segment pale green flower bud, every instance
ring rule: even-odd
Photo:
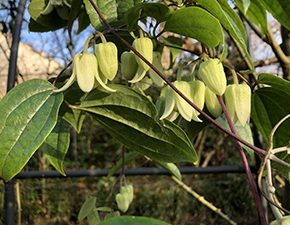
[[[208,110],[213,116],[217,118],[218,117],[221,115],[222,111],[221,105],[219,103],[216,95],[207,87],[206,86],[205,95],[205,100],[206,106]]]
[[[164,108],[162,116],[160,118],[161,120],[167,118],[167,120],[174,111],[175,105],[175,94],[173,90],[168,86],[166,86],[161,90],[160,99],[160,105],[164,104]],[[172,121],[174,120],[169,120]],[[176,119],[175,117],[174,119]],[[176,113],[175,114],[176,116]]]
[[[150,38],[145,37],[142,37],[135,39],[132,46],[141,54],[151,63],[152,63],[153,59],[153,44]],[[150,67],[141,59],[137,56],[135,56],[136,58],[137,63],[144,69],[142,70],[148,71]]]
[[[229,85],[226,87],[225,96],[225,103],[230,116],[234,122],[237,120],[236,113],[236,105],[235,100],[236,102],[236,96],[235,98],[236,93],[235,88],[236,90],[236,84],[231,84],[233,85]]]
[[[204,83],[198,80],[194,81],[192,81],[188,82],[192,85],[193,91],[193,93],[192,100],[199,109],[203,109],[205,101],[205,87]],[[194,115],[193,120],[198,121],[196,122],[202,121],[197,117],[200,113],[198,111],[194,110],[194,114],[196,115],[196,119]]]
[[[194,109],[182,98],[177,94],[175,92],[175,98],[176,104],[178,111],[183,118],[188,121],[191,121],[194,113]],[[193,95],[193,89],[189,82],[183,81],[175,81],[174,84],[178,90],[180,90],[189,100],[193,101],[192,97]]]
[[[236,106],[236,113],[237,117],[240,122],[242,126],[245,126],[247,122],[248,122],[250,118],[251,108],[251,90],[249,86],[245,83],[241,84],[239,84],[236,88],[236,96],[235,94],[236,100],[235,102]]]
[[[98,76],[98,64],[96,58],[93,54],[88,53],[85,53],[81,54],[76,54],[73,60],[74,67],[73,69],[77,79],[78,84],[81,90],[85,92],[89,92],[93,89],[94,85],[95,77]]]
[[[198,108],[202,109],[204,105],[205,97],[205,88],[204,84],[200,81],[193,81],[189,82],[183,81],[175,81],[174,83],[177,88],[190,100],[194,103],[195,103]],[[197,122],[201,122],[203,121],[198,118],[199,113],[183,99],[177,94],[175,94],[176,102],[176,104],[178,111],[185,120],[189,121],[193,120]]]
[[[121,58],[121,70],[122,78],[126,80],[131,80],[135,75],[137,71],[138,67],[137,61],[136,60],[135,55],[134,53],[125,51],[125,52],[122,53]]]
[[[270,225],[290,225],[290,216],[283,216],[283,217],[274,221],[272,221]]]
[[[124,194],[122,193],[126,193],[130,204],[131,203],[132,203],[134,196],[134,192],[133,185],[129,184],[129,185],[122,186],[120,192],[120,193]]]
[[[226,77],[224,71],[223,66],[219,59],[215,58],[216,59],[209,59],[201,63],[198,72],[200,78],[211,91],[216,94],[220,96],[224,94],[226,87]]]
[[[183,118],[188,121],[193,120],[197,122],[203,122],[198,118],[199,112],[198,112],[182,98],[176,93],[168,86],[167,86],[162,89],[160,97],[160,101],[164,103],[164,108],[163,113],[160,119],[168,118],[171,122],[176,119],[177,115],[176,111],[178,111]],[[205,85],[200,81],[193,81],[189,82],[185,81],[175,81],[174,84],[189,100],[196,104],[197,107],[201,109],[204,107],[205,97]]]
[[[130,203],[128,196],[128,194],[126,193],[118,193],[115,198],[115,199],[117,203],[118,209],[124,213],[128,210]]]
[[[229,85],[226,89],[225,96],[225,100],[228,111],[230,115],[234,122],[237,120],[241,123],[242,126],[245,126],[248,121],[249,121],[251,109],[251,90],[249,86],[247,84],[243,83],[244,84],[235,84]]]
[[[95,46],[95,54],[97,58],[97,60],[99,64],[99,68],[103,75],[109,80],[113,80],[115,77],[117,73],[118,69],[118,51],[116,45],[112,42],[107,42],[103,43],[100,43],[96,45]]]

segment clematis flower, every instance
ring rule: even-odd
[[[225,92],[225,102],[230,115],[234,122],[238,120],[241,124],[244,127],[249,120],[251,111],[251,90],[249,86],[245,83],[241,83],[243,84],[236,84],[228,85]]]
[[[162,115],[160,119],[164,119],[166,118],[172,120],[176,119],[176,113],[178,112],[185,120],[189,121],[193,120],[197,122],[203,122],[198,118],[199,112],[198,112],[176,93],[171,89],[168,86],[163,88],[161,96],[164,102],[164,110]],[[189,81],[191,82],[183,81],[175,81],[174,84],[186,97],[194,103],[201,109],[204,107],[205,97],[205,85],[200,81]]]
[[[220,116],[222,112],[222,109],[218,101],[216,94],[215,94],[207,87],[206,86],[205,95],[205,100],[206,106],[209,112],[216,118]]]
[[[94,54],[88,53],[87,52],[82,54],[77,54],[74,56],[73,63],[73,71],[71,76],[64,86],[59,89],[58,89],[53,92],[60,92],[64,91],[70,87],[76,79],[80,89],[84,92],[89,92],[94,88],[95,84],[103,86],[102,87],[108,91],[112,92],[116,91],[107,86],[103,80],[101,78],[101,74],[99,74],[98,67],[98,63],[96,58]],[[97,82],[95,83],[95,79]]]
[[[219,59],[215,58],[216,59],[208,59],[200,64],[200,66],[198,72],[199,77],[212,92],[220,96],[224,94],[226,87],[226,77],[224,71],[223,66]]]

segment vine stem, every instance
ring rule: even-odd
[[[252,174],[251,171],[246,155],[243,150],[242,148],[242,144],[237,139],[236,141],[240,156],[244,165],[248,180],[248,181],[257,209],[259,215],[260,221],[262,225],[266,225],[268,224],[266,220],[264,209],[262,204],[261,197],[258,191],[256,183]],[[229,125],[231,131],[236,135],[237,135],[237,133],[236,129],[227,109],[221,96],[217,96],[219,102],[222,108],[227,121]]]
[[[174,84],[171,82],[151,63],[141,54],[116,32],[115,31],[104,18],[99,9],[93,0],[89,0],[89,1],[98,15],[100,19],[107,29],[115,36],[129,49],[136,55],[141,59],[164,80],[167,84],[169,86],[183,99],[192,107],[196,110],[204,117],[223,132],[237,140],[250,148],[258,154],[263,156],[266,155],[266,151],[253,145],[242,139],[232,132],[229,131],[220,124],[213,119],[213,118],[203,111],[198,107],[191,101],[180,91],[176,88]],[[280,160],[276,158],[272,160],[278,161]]]

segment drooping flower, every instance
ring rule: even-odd
[[[215,94],[207,87],[206,86],[205,95],[205,100],[206,106],[209,112],[216,118],[220,116],[222,112],[222,109],[218,101],[216,94]]]
[[[121,56],[121,70],[122,78],[126,80],[131,80],[135,75],[137,71],[138,67],[138,66],[134,53],[130,52],[124,51]]]
[[[249,86],[245,83],[241,83],[243,84],[236,84],[228,85],[226,89],[225,96],[225,102],[230,115],[233,120],[234,121],[238,120],[241,124],[243,126],[245,126],[247,122],[248,122],[250,118],[251,108],[251,90]]]
[[[101,70],[99,72],[99,67],[97,59],[95,55],[91,53],[88,52],[88,48],[91,37],[89,37],[86,41],[83,53],[76,54],[73,59],[72,67],[73,67],[72,75],[71,76],[65,84],[64,86],[59,89],[54,90],[54,92],[60,92],[64,91],[70,87],[76,79],[80,89],[84,92],[90,92],[94,87],[99,85],[101,86],[106,90],[110,92],[114,92],[117,90],[114,90],[107,86],[106,83],[108,78],[104,76]]]
[[[142,31],[140,34],[140,38],[136,38],[133,43],[132,46],[147,60],[151,63],[153,62],[153,44],[150,38],[144,37]],[[143,79],[146,74],[146,72],[151,68],[145,62],[136,55],[135,56],[136,60],[138,64],[138,69],[135,76],[134,76],[132,80],[128,81],[131,83],[135,83],[138,82]]]
[[[224,71],[223,66],[219,59],[215,58],[216,59],[208,59],[200,64],[200,66],[198,72],[199,77],[212,92],[220,96],[224,94],[226,87],[227,82],[226,81],[226,77]]]
[[[190,105],[181,97],[171,89],[168,87],[164,87],[164,91],[160,94],[163,99],[164,103],[164,110],[162,115],[160,119],[169,118],[173,118],[174,112],[178,112],[185,120],[189,121],[193,120],[197,122],[203,122],[197,117],[200,113],[197,111]],[[200,81],[189,81],[191,82],[183,81],[175,81],[174,84],[189,100],[196,104],[197,107],[201,109],[204,107],[205,97],[205,85]]]
[[[104,42],[95,45],[95,53],[99,66],[99,68],[101,72],[104,76],[105,78],[111,81],[114,79],[117,73],[118,69],[118,51],[116,45],[112,42],[106,42],[105,38],[103,38]]]

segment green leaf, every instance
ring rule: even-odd
[[[30,15],[33,20],[29,21],[33,24],[29,25],[31,31],[36,31],[41,30],[39,25],[43,25],[42,31],[51,31],[56,30],[63,27],[67,24],[67,21],[60,18],[57,13],[56,10],[52,10],[54,11],[48,15],[41,15],[41,13],[45,7],[46,5],[46,1],[44,0],[31,0],[30,5],[29,3],[28,10]],[[37,28],[36,24],[37,25],[39,26]]]
[[[49,29],[49,27],[44,26],[40,24],[31,18],[30,18],[28,27],[30,32],[47,32]]]
[[[61,118],[59,118],[57,123],[53,130],[47,138],[41,148],[45,155],[48,160],[53,167],[58,170],[61,174],[65,176],[65,172],[63,168],[63,164],[65,156],[68,150],[70,141],[70,129],[69,125],[66,121]]]
[[[126,12],[130,9],[135,6],[134,0],[116,0],[117,4],[117,7],[118,19],[123,19],[125,16]]]
[[[87,217],[95,208],[96,204],[96,197],[88,197],[83,204],[79,212],[78,217],[78,221],[80,221]]]
[[[246,31],[243,23],[240,17],[234,9],[229,5],[227,0],[218,0],[218,2],[221,7],[223,11],[225,16],[226,16],[228,21],[230,24],[223,26],[229,31],[233,33],[237,33],[235,34],[241,36],[239,37],[233,37],[237,39],[241,38],[240,39],[246,44],[248,39]],[[225,21],[221,21],[219,22],[227,24],[227,22]]]
[[[239,137],[240,137],[244,140],[251,144],[254,144],[252,132],[249,124],[247,124],[244,126],[241,125],[239,121],[237,121],[234,125],[237,131]],[[230,128],[225,118],[223,117],[219,117],[217,120],[220,124],[228,130],[230,131]],[[252,159],[253,159],[254,155],[253,152],[254,154],[253,150],[248,147],[244,145],[241,146],[247,151],[247,152]]]
[[[83,10],[78,17],[78,27],[77,34],[81,33],[84,30],[90,25],[90,21],[89,17],[86,12],[86,11]]]
[[[128,216],[119,216],[111,218],[105,220],[98,224],[101,225],[171,225],[169,224],[164,222],[156,219],[146,217]]]
[[[290,16],[289,11],[290,13],[290,7],[289,0],[260,0],[261,3],[273,16],[274,17],[285,27],[290,30]]]
[[[266,33],[267,29],[267,14],[265,9],[259,0],[251,0],[251,3],[247,11],[245,13],[244,7],[242,3],[242,0],[235,0],[236,4],[239,9],[249,20],[255,24],[263,35]]]
[[[175,33],[186,36],[196,39],[201,42],[208,47],[215,47],[223,42],[223,33],[221,25],[219,21],[213,16],[205,10],[198,7],[187,7],[176,11],[170,16],[165,25],[164,31],[174,32]]]
[[[100,221],[100,217],[99,216],[98,211],[97,209],[93,209],[88,215],[87,218],[89,225],[98,225]]]
[[[60,93],[55,95],[53,92],[54,86],[48,82],[43,80],[30,80],[17,86],[8,93],[0,102],[0,143],[0,176],[6,180],[13,178],[26,164],[33,154],[42,144],[53,129],[57,121],[58,112],[64,96]]]
[[[251,58],[247,50],[247,37],[245,29],[243,24],[241,20],[235,11],[228,5],[227,0],[216,0],[212,1],[204,0],[197,0],[198,4],[199,4],[204,8],[209,11],[212,15],[216,17],[222,25],[230,34],[234,39],[241,47],[242,48],[250,63],[251,63]]]
[[[118,91],[114,93],[107,93],[100,90],[96,90],[89,94],[87,99],[83,102],[77,108],[91,113],[98,122],[110,133],[118,140],[130,149],[137,151],[155,160],[159,160],[167,162],[197,162],[198,158],[196,153],[191,143],[186,135],[179,127],[168,121],[160,121],[157,117],[157,111],[155,107],[148,98],[133,90],[127,87],[119,85],[108,85]]]
[[[277,75],[273,74],[266,73],[263,73],[259,74],[257,82],[259,84],[264,84],[269,85],[278,90],[282,90],[288,93],[290,93],[290,83],[289,81],[279,77]]]
[[[74,20],[80,15],[81,11],[81,9],[83,1],[81,0],[72,0],[70,14],[69,13],[68,26],[69,32],[71,33],[72,28]]]
[[[115,0],[94,0],[94,1],[102,14],[107,21],[108,22],[110,23],[116,21],[118,16],[117,13],[117,5]],[[84,0],[85,8],[88,15],[90,19],[90,21],[92,25],[95,29],[98,29],[103,26],[102,25],[98,15],[89,0]]]
[[[139,18],[143,18],[150,17],[155,19],[157,23],[159,23],[165,21],[170,15],[170,10],[166,5],[159,3],[141,3],[139,4],[127,11],[126,15],[125,16],[125,21],[129,28],[130,29],[132,29],[135,24],[137,23]]]
[[[258,130],[259,130],[263,137],[266,142],[269,143],[269,135],[272,129],[272,125],[266,109],[262,101],[258,95],[254,94],[252,97],[252,102],[251,117],[253,120]]]
[[[72,109],[67,107],[66,106],[67,110],[64,115],[63,118],[65,120],[74,128],[77,133],[80,133],[82,126],[86,116],[85,113],[80,110],[76,109]]]
[[[182,180],[182,176],[179,169],[178,168],[174,163],[170,163],[159,161],[155,161],[157,160],[153,161],[155,163],[165,169],[175,177],[180,180]]]
[[[279,89],[272,87],[264,87],[266,88],[261,88],[257,90],[254,94],[252,101],[252,114],[251,116],[255,124],[260,132],[267,143],[269,142],[269,136],[271,131],[276,124],[284,117],[290,113],[290,93],[289,89]],[[285,122],[281,125],[277,131],[274,136],[274,147],[280,147],[285,146],[289,143],[290,131],[290,123]]]

